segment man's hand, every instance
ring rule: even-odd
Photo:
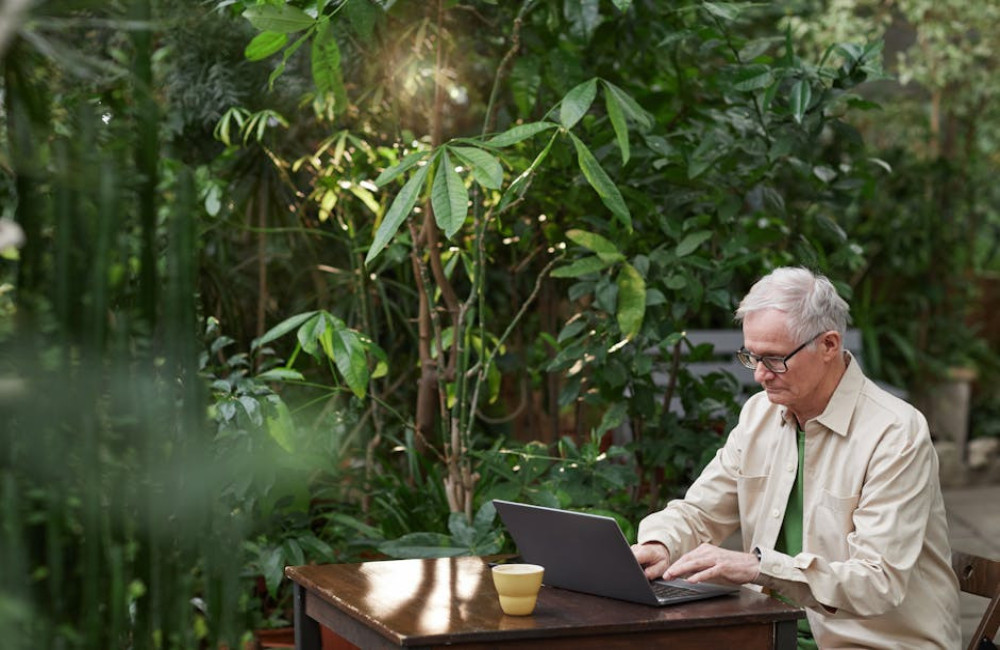
[[[649,543],[632,545],[631,549],[637,560],[644,569],[646,577],[650,580],[659,579],[667,570],[670,565],[669,553],[665,546],[657,542],[651,542]]]
[[[686,554],[669,566],[662,576],[666,580],[684,578],[691,582],[707,581],[722,584],[740,585],[753,581],[759,574],[759,561],[754,554],[728,550],[707,543]]]

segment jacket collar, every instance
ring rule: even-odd
[[[807,434],[817,426],[843,436],[847,435],[856,404],[859,398],[865,377],[859,365],[849,351],[844,351],[847,368],[839,383],[822,413],[803,424]],[[784,423],[796,427],[796,420],[786,407],[781,413]]]

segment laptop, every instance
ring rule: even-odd
[[[493,503],[505,526],[517,546],[521,561],[544,566],[544,583],[550,586],[654,606],[662,606],[714,597],[737,592],[740,587],[703,583],[691,583],[684,580],[648,580],[616,521],[610,517],[531,505],[495,499]]]

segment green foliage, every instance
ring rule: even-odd
[[[350,328],[340,319],[325,311],[319,311],[295,315],[280,323],[252,343],[252,349],[256,350],[296,329],[297,346],[287,367],[270,370],[265,379],[301,379],[302,375],[292,370],[291,366],[300,349],[316,359],[325,359],[332,362],[350,390],[360,399],[366,395],[369,381],[384,376],[388,370],[384,351],[360,333]],[[370,370],[368,358],[369,353],[377,359],[374,369]]]
[[[469,444],[478,428],[474,414],[494,401],[495,390],[480,392],[480,384],[498,385],[493,364],[518,351],[505,348],[509,334],[536,332],[522,305],[506,306],[492,294],[489,262],[504,252],[499,241],[525,241],[511,251],[517,256],[546,246],[549,256],[534,265],[535,287],[556,286],[569,298],[564,329],[545,333],[559,348],[533,372],[563,375],[558,402],[547,405],[553,412],[582,407],[599,415],[601,434],[630,425],[638,457],[667,465],[666,474],[643,462],[643,477],[666,476],[668,492],[685,483],[717,443],[719,406],[732,408],[731,384],[722,379],[696,380],[669,363],[688,326],[726,326],[737,297],[760,271],[779,264],[802,263],[835,275],[861,266],[861,251],[850,243],[841,214],[880,167],[866,157],[858,135],[843,118],[851,108],[870,108],[852,92],[859,83],[879,77],[880,44],[830,46],[817,64],[799,58],[792,37],[757,36],[753,20],[767,20],[764,6],[703,3],[677,11],[643,3],[618,4],[611,13],[597,2],[575,9],[559,3],[526,3],[492,13],[498,21],[517,17],[523,48],[512,68],[511,96],[495,85],[487,109],[496,103],[499,130],[489,113],[478,136],[458,127],[443,138],[390,139],[387,146],[358,134],[359,150],[374,151],[375,187],[398,190],[379,202],[352,240],[381,282],[400,276],[441,310],[430,322],[430,356],[420,356],[421,367],[449,368],[434,376],[465,443],[450,439],[455,423],[441,422],[446,458]],[[446,30],[410,3],[376,9],[372,32],[379,47],[401,36],[425,54],[424,30]],[[272,29],[254,10],[246,14],[258,29],[303,34],[328,17],[340,36],[356,28],[341,14],[352,2],[281,14],[282,27]],[[420,248],[426,209],[453,249],[442,256],[442,271],[426,260],[439,252]],[[406,93],[381,86],[350,97],[372,122],[385,115],[369,98]],[[413,92],[407,99],[446,121],[457,115],[452,105],[429,102],[434,93]],[[618,69],[621,49],[657,53],[656,64],[640,57],[625,69]],[[462,309],[445,303],[454,286],[469,291]],[[577,245],[546,279],[566,239]],[[355,168],[350,185],[364,185],[371,168]],[[674,396],[686,404],[683,420],[668,410]],[[475,92],[474,86],[440,82],[445,91]],[[340,58],[344,79],[365,78],[360,68],[348,69]],[[544,225],[528,224],[519,214],[545,214]],[[406,111],[385,116],[408,127]],[[487,324],[508,323],[505,331],[492,335]],[[483,52],[470,60],[495,61],[498,54]],[[320,210],[337,204],[327,189]],[[553,48],[556,33],[569,34],[562,46]],[[405,425],[410,407],[397,407]],[[419,28],[399,28],[418,17]],[[451,323],[439,322],[447,308]],[[342,49],[352,40],[338,36]]]
[[[449,535],[430,532],[416,532],[379,544],[377,549],[390,557],[407,558],[450,557],[464,555],[494,555],[502,550],[502,536],[495,523],[496,512],[492,502],[485,502],[479,509],[471,523],[465,517],[463,513],[454,512],[449,515],[448,524]]]
[[[44,368],[42,362],[6,348],[5,381],[23,382],[22,392],[3,395],[2,485],[0,489],[4,526],[2,542],[3,624],[9,647],[154,647],[191,648],[208,638],[236,640],[242,628],[236,598],[242,567],[238,556],[222,551],[242,543],[244,517],[220,508],[221,479],[234,457],[214,463],[196,417],[197,405],[180,401],[176,385],[117,365],[93,372],[79,365]],[[191,598],[200,600],[201,610],[191,607]]]
[[[896,4],[847,2],[817,8],[817,12],[787,18],[805,47],[819,48],[830,39],[884,38],[887,48],[886,65],[894,79],[867,89],[863,97],[881,100],[885,109],[871,118],[858,120],[885,172],[878,175],[878,183],[862,188],[865,199],[846,215],[846,226],[863,250],[867,262],[852,278],[859,300],[855,307],[855,322],[864,332],[868,369],[898,385],[908,385],[916,392],[933,385],[954,365],[974,365],[986,376],[996,371],[998,350],[973,313],[983,297],[976,295],[978,275],[996,264],[998,210],[994,209],[995,143],[998,123],[994,108],[1000,87],[996,82],[997,57],[981,37],[996,30],[1000,14],[995,10],[949,1],[905,0]]]
[[[945,363],[992,358],[972,328],[955,332],[954,321],[976,298],[964,273],[997,266],[993,185],[991,94],[985,76],[948,94],[956,70],[992,58],[980,46],[963,53],[960,42],[990,30],[968,29],[950,37],[912,1],[900,5],[947,80],[908,53],[900,72],[935,91],[948,117],[917,157],[910,148],[871,150],[864,141],[925,132],[923,105],[900,108],[891,95],[880,96],[882,41],[840,30],[849,20],[797,22],[801,7],[761,3],[525,0],[517,2],[374,0],[221,0],[207,4],[135,1],[138,22],[116,23],[121,7],[39,6],[3,59],[0,213],[23,224],[28,245],[0,259],[0,335],[7,346],[31,351],[7,385],[64,385],[87,396],[75,417],[43,412],[44,390],[9,398],[19,409],[0,470],[4,538],[0,623],[27,624],[58,580],[100,574],[101,594],[68,592],[33,640],[111,647],[119,639],[178,647],[240,636],[240,623],[216,612],[244,613],[273,625],[288,618],[284,564],[510,550],[489,503],[497,497],[612,514],[631,538],[639,516],[681,492],[712,454],[735,419],[737,382],[726,374],[695,378],[684,365],[711,352],[689,346],[685,329],[730,326],[733,306],[752,280],[774,265],[804,264],[835,278],[865,332],[868,369],[896,384],[935,374]],[[73,459],[50,487],[26,469],[53,472],[41,459],[64,446]],[[984,28],[996,17],[948,2],[942,14]],[[187,523],[165,531],[128,498],[156,503],[158,513]],[[125,366],[142,409],[105,380]],[[880,4],[865,20],[881,26],[891,17]],[[83,425],[85,450],[63,442]],[[182,497],[225,510],[183,509]],[[190,597],[203,598],[208,616],[190,611]],[[188,480],[207,461],[208,484]],[[71,11],[46,25],[47,12]]]
[[[210,410],[217,427],[211,452],[213,461],[229,468],[218,494],[229,512],[247,521],[241,574],[248,582],[255,597],[246,607],[255,625],[287,624],[290,619],[291,591],[283,576],[285,566],[352,560],[359,551],[349,541],[356,531],[343,523],[357,513],[346,496],[355,477],[346,458],[356,451],[350,433],[358,424],[347,405],[308,428],[300,423],[310,412],[301,408],[294,414],[274,386],[294,387],[304,381],[302,375],[283,366],[266,343],[277,337],[266,335],[256,342],[251,354],[226,352],[235,342],[221,333],[218,322],[209,318],[205,334],[207,347],[201,358],[201,374],[210,385],[214,400]],[[315,313],[282,326],[286,332],[300,325],[308,347],[320,348],[315,320],[324,314]]]

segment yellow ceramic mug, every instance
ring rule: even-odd
[[[531,614],[534,609],[537,597],[542,581],[544,570],[542,566],[531,564],[503,564],[493,567],[492,572],[494,583],[499,596],[501,608],[505,614],[522,616]]]

